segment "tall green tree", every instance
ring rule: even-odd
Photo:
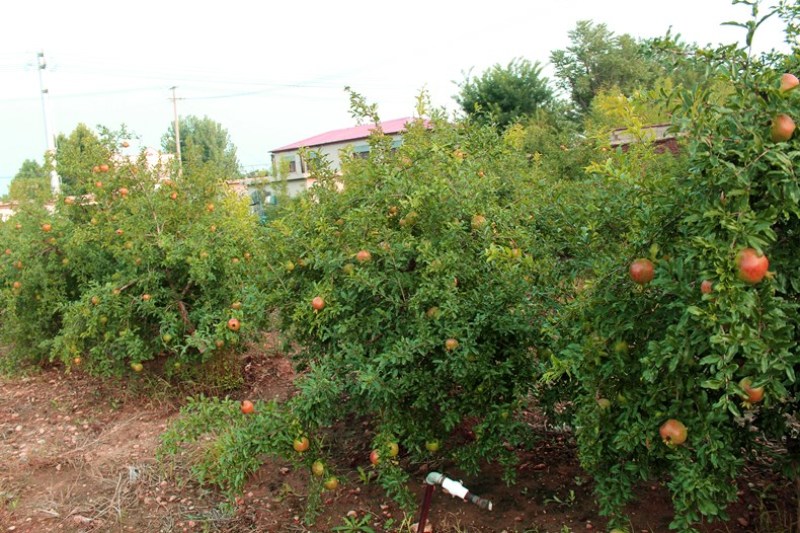
[[[228,131],[219,123],[207,117],[200,118],[193,115],[180,118],[180,135],[181,157],[184,166],[189,168],[211,164],[223,179],[241,176],[236,148],[231,141]],[[171,124],[166,132],[162,137],[162,147],[166,152],[175,153],[176,149],[174,124]]]
[[[532,63],[525,59],[513,59],[506,67],[497,64],[476,77],[467,76],[459,85],[460,92],[454,98],[468,117],[481,124],[492,123],[503,128],[546,107],[553,102],[553,92],[548,83],[548,79],[541,74],[542,67],[538,62]]]
[[[601,90],[616,87],[625,94],[629,94],[635,89],[649,87],[662,71],[659,65],[645,55],[641,44],[628,34],[616,35],[603,24],[596,24],[586,20],[578,22],[575,28],[568,33],[571,43],[566,49],[551,52],[550,60],[555,69],[557,86],[567,92],[578,112],[582,114],[588,111],[594,98]]]
[[[91,176],[93,166],[108,162],[111,154],[110,149],[105,145],[94,131],[81,122],[69,135],[59,134],[56,143],[56,171],[60,175],[63,194],[82,194],[86,192],[83,188]]]
[[[40,165],[37,161],[30,159],[26,159],[22,164],[19,170],[10,183],[8,196],[11,201],[32,201],[43,202],[49,199],[51,195],[50,185],[48,172],[46,166]]]

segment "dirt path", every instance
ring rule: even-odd
[[[103,531],[169,532],[178,531],[329,531],[350,521],[380,531],[397,531],[413,522],[414,516],[405,516],[375,483],[364,482],[357,469],[369,470],[367,442],[362,428],[335,428],[343,485],[337,492],[325,495],[322,512],[314,526],[302,525],[306,477],[278,462],[267,462],[249,481],[234,517],[218,510],[223,499],[217,492],[188,483],[179,485],[166,467],[154,460],[159,438],[179,409],[171,395],[152,393],[159,388],[139,381],[107,382],[78,373],[64,375],[51,369],[27,378],[0,378],[0,532]],[[478,479],[465,479],[475,491],[492,499],[496,505],[492,515],[437,492],[430,516],[437,532],[545,532],[605,530],[605,520],[597,515],[590,482],[580,469],[570,435],[549,434],[533,451],[520,451],[519,483],[509,487],[501,481],[500,471],[490,468]],[[240,393],[252,398],[285,397],[292,393],[292,367],[285,358],[248,355],[243,362],[248,385]],[[754,490],[744,487],[741,501],[731,509],[731,522],[704,528],[704,531],[782,531],[793,519],[785,513],[772,516]],[[630,508],[635,532],[666,531],[671,515],[670,499],[663,487],[655,484],[642,486],[639,504]],[[433,464],[414,472],[412,490],[421,498],[423,473],[428,467],[442,469],[448,466]],[[760,527],[766,518],[770,528]],[[354,527],[348,531],[368,531]]]
[[[179,409],[175,401],[176,391],[146,373],[126,381],[100,380],[78,372],[66,376],[55,369],[31,376],[12,379],[0,377],[0,531],[38,532],[53,531],[167,531],[240,530],[240,520],[221,516],[216,509],[222,498],[212,491],[189,485],[178,486],[174,476],[154,460],[159,438]],[[278,357],[267,358],[249,353],[242,357],[243,372],[249,384],[247,393],[259,398],[286,397],[292,390],[293,371],[288,360]],[[254,525],[246,530],[259,530]]]
[[[153,469],[153,450],[175,409],[169,405],[129,399],[125,385],[105,383],[79,375],[67,376],[51,371],[37,376],[12,381],[0,380],[0,520],[9,531],[82,530],[92,528],[107,530],[114,525],[123,526],[128,509],[138,501],[140,475]],[[130,527],[154,525],[137,522]]]

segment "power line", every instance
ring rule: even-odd
[[[145,87],[122,89],[111,90],[80,93],[71,93],[57,96],[57,98],[75,98],[113,95],[122,94],[127,94],[141,92],[147,92],[162,91],[164,86],[151,86],[149,87]]]
[[[96,76],[167,80],[176,80],[184,82],[193,82],[232,85],[245,85],[282,88],[340,88],[344,82],[321,81],[325,79],[338,76],[328,76],[318,80],[310,80],[299,82],[292,82],[258,79],[238,79],[232,76],[218,77],[208,76],[206,71],[184,71],[172,69],[168,71],[160,72],[152,70],[145,71],[98,66],[82,66],[73,64],[71,65],[59,65],[53,69],[57,72],[90,74]]]
[[[211,83],[230,85],[250,85],[270,87],[301,88],[317,88],[340,89],[349,82],[343,81],[337,81],[375,68],[372,64],[311,79],[297,82],[276,80],[272,79],[268,80],[254,78],[244,79],[238,78],[238,73],[218,73],[223,77],[209,76],[207,67],[188,68],[165,65],[155,68],[150,64],[146,69],[128,68],[119,68],[119,62],[115,60],[92,59],[86,60],[81,58],[76,61],[55,65],[54,70],[66,72],[86,73],[99,76],[169,80],[173,81]],[[370,86],[378,88],[391,87],[395,84],[382,83],[376,80],[369,80]]]
[[[32,70],[34,66],[30,65],[21,66],[17,65],[0,65],[0,72],[28,72]]]
[[[150,87],[146,87],[89,92],[60,94],[52,95],[51,98],[57,100],[77,98],[93,97],[135,93],[140,92],[146,92],[163,91],[163,86],[154,86]],[[0,103],[5,102],[15,102],[36,100],[36,97],[19,97],[15,98],[8,98],[0,99]]]
[[[343,78],[347,74],[351,75],[360,71],[368,70],[371,66],[323,76],[319,78],[297,82],[288,82],[277,80],[251,79],[238,79],[234,76],[217,77],[208,75],[208,71],[204,69],[179,68],[161,72],[151,69],[145,70],[120,68],[118,62],[92,59],[88,60],[81,59],[54,65],[52,61],[48,68],[50,72],[70,74],[81,73],[104,77],[167,80],[174,82],[185,82],[191,84],[222,84],[230,86],[247,85],[258,87],[252,90],[229,92],[204,96],[183,96],[187,100],[210,100],[249,97],[273,93],[281,89],[326,90],[340,91],[348,83],[335,81]],[[118,94],[126,94],[149,91],[164,90],[160,87],[138,87],[99,91],[71,93],[54,96],[56,99],[94,97]],[[372,79],[358,85],[361,90],[397,88],[397,84],[373,83]],[[0,73],[5,69],[9,72],[20,72],[30,70],[30,62],[24,65],[14,64],[0,65]],[[26,101],[27,97],[0,99],[0,102]],[[319,98],[305,94],[303,98]]]
[[[243,97],[271,93],[281,89],[287,88],[285,85],[280,87],[275,87],[242,92],[224,94],[220,95],[206,96],[186,97],[187,100],[204,100],[221,99]],[[311,88],[309,87],[297,87],[300,88]],[[336,88],[343,89],[344,86]]]

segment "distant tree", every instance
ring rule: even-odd
[[[43,202],[47,200],[51,197],[50,181],[47,168],[34,160],[28,159],[23,162],[19,170],[10,183],[9,188],[8,198],[13,201],[32,201]]]
[[[551,53],[550,59],[555,69],[557,86],[568,92],[577,111],[582,114],[588,111],[594,98],[601,90],[616,87],[625,95],[638,88],[648,88],[656,78],[662,74],[662,70],[658,63],[652,61],[644,54],[642,45],[629,35],[625,34],[617,36],[607,28],[606,24],[595,24],[586,20],[578,22],[575,29],[568,33],[571,43],[565,50],[556,50]]]
[[[91,176],[93,166],[108,162],[111,153],[109,149],[101,140],[94,131],[84,124],[80,122],[69,136],[59,133],[56,143],[56,171],[60,175],[63,194],[81,194],[85,192],[82,188]]]
[[[267,169],[255,169],[257,170],[252,170],[248,172],[247,171],[246,177],[251,178],[263,177],[267,177],[269,174],[269,170]]]
[[[588,138],[581,122],[574,120],[570,112],[571,105],[567,102],[563,101],[556,103],[549,108],[538,112],[519,125],[522,136],[522,147],[531,162],[533,174],[537,176],[558,177],[559,180],[578,180],[587,177],[586,168],[598,154],[594,139]]]
[[[207,117],[200,118],[194,115],[180,118],[180,132],[181,158],[184,166],[188,168],[211,164],[223,179],[237,177],[241,175],[235,146],[231,142],[228,132],[221,124]],[[162,147],[166,152],[175,153],[176,149],[174,124],[171,124],[166,132],[162,137]]]
[[[688,87],[692,87],[711,77],[711,69],[717,68],[719,74],[725,74],[719,70],[720,66],[710,62],[697,61],[697,57],[705,53],[694,43],[686,43],[679,34],[673,34],[669,31],[663,36],[641,40],[640,42],[642,53],[651,64],[657,64],[653,71],[658,73],[659,79],[655,81],[654,86],[665,85]]]
[[[530,115],[552,103],[554,94],[548,84],[548,79],[541,75],[542,66],[538,62],[532,63],[525,59],[513,59],[506,67],[496,64],[478,77],[467,76],[459,85],[460,91],[455,99],[467,116],[479,123],[493,123],[501,128]]]

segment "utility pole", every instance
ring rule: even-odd
[[[174,129],[175,133],[176,153],[178,164],[179,173],[181,172],[182,168],[181,146],[180,141],[180,133],[179,118],[177,108],[177,101],[176,92],[177,86],[171,87],[174,116]]]
[[[56,171],[56,157],[55,134],[52,124],[52,112],[50,108],[49,91],[46,87],[44,79],[44,71],[46,68],[46,63],[43,50],[37,54],[37,61],[44,121],[47,153],[51,159],[52,168],[50,178],[51,189],[54,195],[59,194],[61,187],[60,178]]]

